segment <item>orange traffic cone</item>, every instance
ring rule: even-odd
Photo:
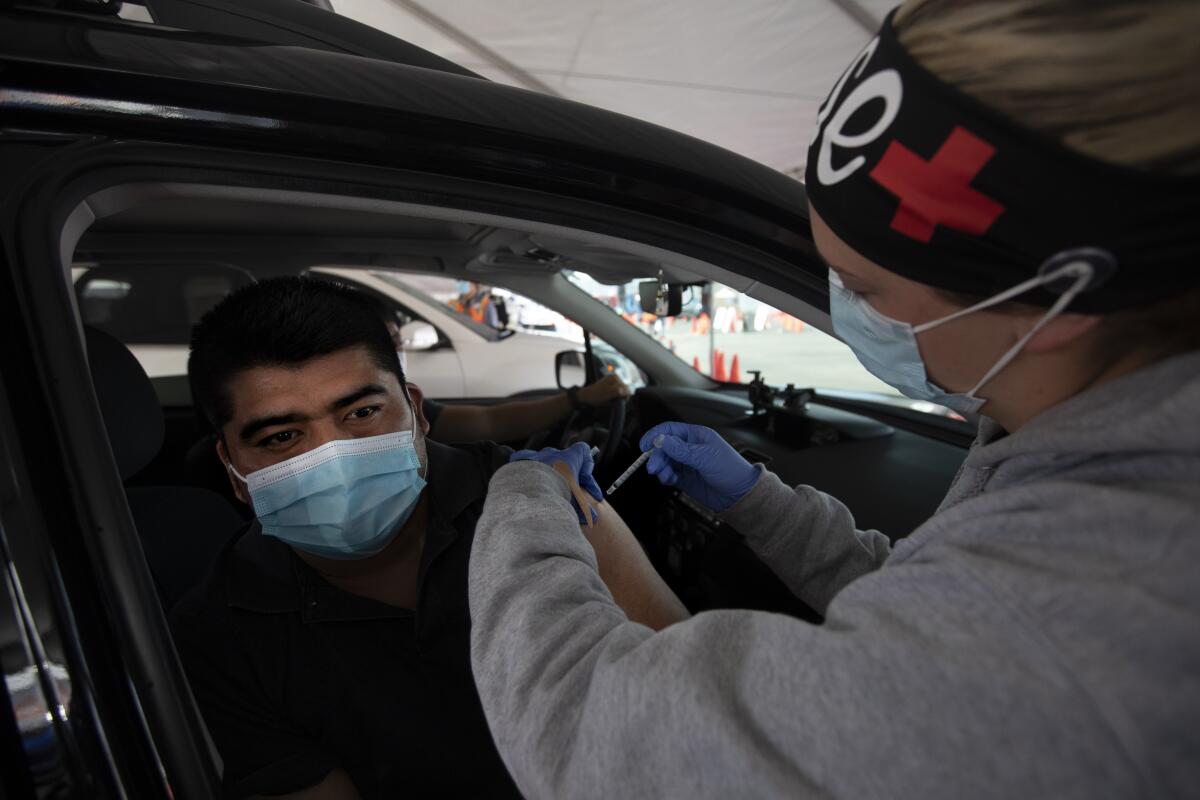
[[[729,373],[729,381],[735,383],[741,383],[739,360],[737,354],[734,354]]]
[[[714,379],[723,382],[727,380],[724,359],[724,353],[718,350],[716,352],[714,374]]]
[[[700,372],[701,368],[698,356],[694,356],[692,366],[695,371]]]

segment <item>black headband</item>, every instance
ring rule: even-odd
[[[926,72],[897,42],[890,15],[879,33],[853,61],[818,112],[818,128],[808,153],[806,188],[811,205],[835,233],[857,251],[892,272],[935,287],[980,296],[995,294],[1065,261],[1079,258],[1092,263],[1096,277],[1070,310],[1101,312],[1142,305],[1200,282],[1200,180],[1111,165],[1075,152],[1049,137],[1022,127]],[[1048,306],[1056,297],[1051,287],[1030,291],[1020,300]]]

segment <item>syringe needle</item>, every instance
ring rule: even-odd
[[[606,492],[606,496],[612,494],[647,461],[653,452],[653,449],[644,452],[616,479]],[[664,436],[660,434],[653,441],[653,448],[660,448],[664,440]]]

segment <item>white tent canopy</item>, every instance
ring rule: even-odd
[[[642,119],[706,140],[792,175],[801,176],[817,108],[842,70],[869,38],[894,0],[657,0],[390,0],[329,0],[334,11],[408,41],[499,82],[550,93]]]

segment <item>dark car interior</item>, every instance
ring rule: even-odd
[[[192,407],[183,376],[148,378],[125,345],[186,346],[192,324],[225,294],[261,276],[302,272],[325,263],[379,267],[380,262],[436,273],[485,274],[492,284],[511,282],[532,295],[544,283],[541,299],[571,317],[585,317],[591,298],[562,298],[558,272],[569,265],[615,282],[656,270],[632,253],[575,246],[561,236],[552,240],[563,253],[547,263],[546,237],[520,230],[359,211],[351,217],[329,208],[295,207],[276,198],[266,203],[244,195],[235,200],[173,191],[170,198],[144,186],[141,198],[100,219],[78,239],[75,263],[88,266],[74,288],[108,429],[149,565],[165,609],[177,601],[251,512],[236,500],[213,450],[211,433]],[[894,540],[907,534],[932,513],[964,455],[965,433],[883,412],[867,403],[858,408],[811,393],[775,391],[765,384],[718,384],[693,372],[684,378],[630,351],[649,381],[616,416],[610,407],[579,415],[514,447],[556,445],[583,438],[605,446],[596,473],[604,486],[636,457],[639,436],[658,422],[680,420],[714,427],[751,461],[763,463],[789,484],[808,483],[836,495],[852,509],[860,527],[880,529]],[[668,581],[692,611],[733,607],[766,609],[818,619],[755,558],[738,534],[702,507],[640,471],[611,499]],[[623,339],[610,326],[626,324],[609,313],[588,327],[620,348]],[[616,435],[598,442],[616,418]],[[496,402],[504,398],[472,398],[476,402]]]
[[[89,327],[84,331],[94,387],[119,471],[126,484],[126,496],[161,603],[169,609],[193,586],[199,582],[220,548],[245,521],[226,498],[208,488],[172,482],[170,476],[148,466],[161,454],[171,452],[163,446],[167,422],[149,379],[130,351],[122,343],[102,331]],[[129,480],[136,474],[140,478],[136,484]]]

